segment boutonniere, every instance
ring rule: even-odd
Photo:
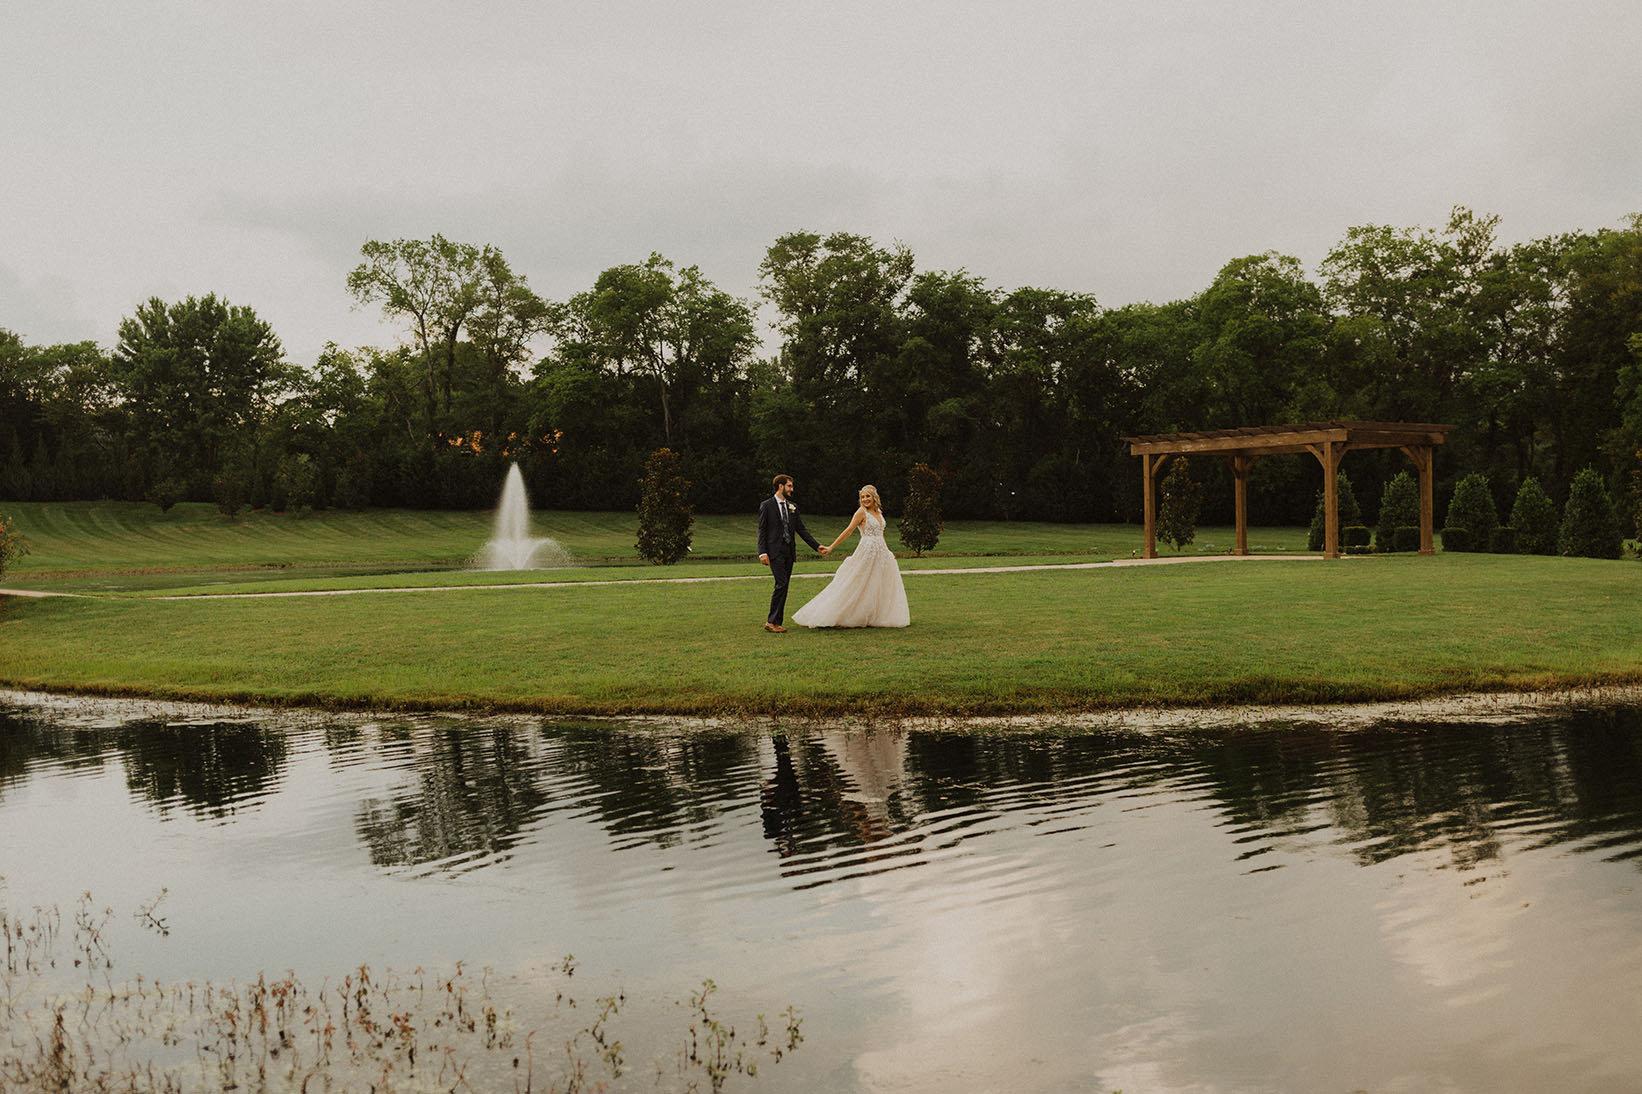
[[[786,503],[790,512],[797,512],[797,507],[795,503],[789,501]]]

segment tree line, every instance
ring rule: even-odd
[[[1352,227],[1309,277],[1298,258],[1271,252],[1230,260],[1204,290],[1186,299],[1103,308],[1086,292],[1027,287],[1005,292],[966,270],[920,270],[910,249],[854,234],[794,232],[774,241],[759,267],[759,293],[775,324],[766,344],[757,307],[661,255],[604,270],[586,290],[560,302],[540,298],[495,246],[431,239],[365,243],[344,290],[400,324],[400,345],[324,350],[310,366],[289,361],[274,330],[250,307],[207,296],[141,303],[120,325],[111,350],[93,342],[35,346],[0,328],[0,500],[214,500],[223,507],[491,507],[509,462],[519,462],[538,507],[632,509],[648,455],[664,446],[677,454],[698,512],[751,511],[779,470],[798,476],[810,508],[845,511],[866,481],[898,512],[914,464],[935,469],[947,518],[1137,521],[1142,483],[1123,436],[1335,419],[1437,421],[1457,426],[1439,455],[1438,513],[1459,478],[1481,471],[1507,510],[1522,481],[1533,476],[1560,502],[1579,471],[1593,467],[1633,514],[1642,477],[1642,214],[1618,228],[1575,231],[1508,246],[1497,241],[1498,218],[1457,207],[1442,228]],[[1322,479],[1318,461],[1286,456],[1260,462],[1250,481],[1251,520],[1304,525]],[[1230,478],[1215,460],[1193,460],[1207,522],[1230,521]],[[1395,451],[1350,456],[1350,476],[1370,499],[1404,466]]]

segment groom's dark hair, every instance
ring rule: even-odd
[[[772,488],[778,488],[785,483],[792,481],[790,475],[784,474],[779,474],[773,477],[772,484]]]

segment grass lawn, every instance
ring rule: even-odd
[[[1642,567],[1633,562],[1478,555],[1437,555],[957,574],[906,573],[914,625],[904,630],[762,632],[770,585],[754,562],[701,560],[667,568],[609,565],[525,577],[721,577],[707,582],[582,581],[570,585],[243,599],[112,596],[0,600],[0,684],[14,687],[216,700],[398,708],[486,708],[568,713],[944,714],[1085,710],[1137,705],[1349,701],[1642,681]],[[123,567],[152,570],[174,589],[194,584],[214,557],[251,568],[280,548],[316,560],[297,583],[338,578],[324,568],[412,563],[416,543],[445,565],[486,528],[484,514],[349,514],[241,522],[184,512],[174,541],[115,507],[40,507],[50,519],[31,524],[24,507],[10,507],[35,549],[2,584],[50,587],[104,581],[126,589]],[[1130,553],[1139,542],[1133,528],[955,524],[946,567],[1025,560],[1077,562]],[[584,559],[601,543],[615,556],[632,529],[626,514],[543,514],[539,526]],[[734,557],[752,528],[746,518],[703,518],[696,542]],[[820,590],[818,578],[798,579],[789,605],[796,608]],[[90,546],[99,529],[112,541],[100,571]],[[78,552],[72,569],[51,555],[58,541]],[[1296,554],[1303,529],[1272,535]],[[162,560],[173,549],[189,560],[167,571]]]
[[[0,578],[0,587],[55,591],[143,594],[189,591],[236,592],[420,585],[533,583],[547,581],[761,574],[755,557],[757,513],[697,516],[691,557],[676,567],[653,567],[637,558],[635,513],[536,512],[533,533],[556,539],[581,565],[567,570],[496,573],[467,570],[490,533],[492,513],[379,509],[366,512],[321,511],[305,516],[259,512],[226,518],[210,505],[185,502],[162,514],[152,503],[94,503],[6,503],[3,510],[30,544],[30,551]],[[1099,561],[1136,555],[1144,542],[1138,525],[1063,525],[1023,522],[954,521],[948,524],[935,551],[923,559],[903,559],[903,568]],[[1251,529],[1251,549],[1257,552],[1306,553],[1304,528]],[[1203,528],[1184,554],[1228,553],[1233,539],[1231,528]],[[848,516],[805,515],[813,533],[825,544],[845,526]],[[835,569],[847,548],[841,548],[838,561],[824,561],[806,550],[800,569],[814,572]],[[892,520],[889,541],[898,547]]]

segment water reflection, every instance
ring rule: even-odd
[[[250,721],[168,721],[149,716],[110,727],[75,727],[33,711],[0,709],[0,797],[33,779],[118,768],[133,796],[158,810],[224,819],[278,791],[294,747],[317,747],[337,766],[373,765],[396,773],[396,781],[356,801],[356,833],[377,867],[461,870],[506,861],[545,819],[564,812],[597,824],[614,848],[680,846],[754,801],[770,847],[795,878],[836,852],[878,847],[886,862],[1004,825],[1084,827],[1098,808],[1139,808],[1149,799],[1199,802],[1236,841],[1237,855],[1255,870],[1272,851],[1335,847],[1363,866],[1438,847],[1461,869],[1499,858],[1508,834],[1538,846],[1568,844],[1612,858],[1642,859],[1642,710],[1606,708],[1506,722],[1394,724],[1342,733],[1305,725],[1140,735],[1132,732],[993,734],[885,729],[764,735],[734,732],[633,732],[604,724],[484,722],[429,718],[387,723],[333,722],[303,735]]]
[[[23,704],[0,711],[0,901],[70,903],[86,889],[125,909],[168,887],[174,937],[164,939],[116,917],[128,970],[191,980],[301,967],[323,976],[369,961],[405,969],[463,960],[515,974],[526,997],[532,971],[569,952],[639,998],[675,1000],[710,975],[751,1014],[798,1005],[813,1039],[760,1088],[798,1090],[1634,1089],[1642,1070],[1636,981],[1642,974],[1642,709],[1611,708],[1479,721],[1390,722],[1342,731],[1308,725],[1082,732],[810,727],[778,733],[521,719],[74,714]]]

